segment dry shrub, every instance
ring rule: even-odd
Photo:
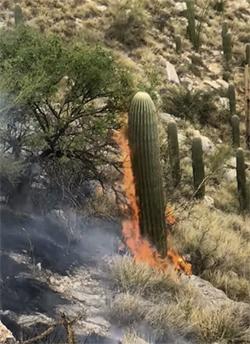
[[[136,332],[133,330],[129,330],[129,331],[125,333],[122,339],[122,343],[125,344],[152,344],[155,342],[149,338],[146,339],[146,340],[138,336]]]
[[[156,297],[168,292],[174,293],[178,291],[179,287],[178,283],[174,281],[173,277],[166,273],[158,273],[154,270],[144,264],[137,264],[129,257],[123,257],[121,258],[117,258],[113,260],[110,266],[110,271],[113,283],[118,287],[120,291],[125,292],[129,292],[147,296]]]
[[[136,322],[139,322],[143,320],[147,311],[146,302],[137,295],[132,295],[128,293],[124,294],[118,294],[115,298],[110,307],[109,312],[109,318],[119,326],[123,325],[124,326],[130,325]]]
[[[213,284],[213,286],[224,291],[230,298],[236,301],[239,301],[250,302],[250,281],[243,277],[239,277],[236,273],[232,272],[229,272],[214,271],[212,272],[208,272],[201,276]]]
[[[187,319],[181,303],[171,303],[167,304],[160,304],[156,306],[151,308],[148,312],[146,316],[146,320],[150,325],[153,329],[157,330],[157,336],[163,338],[172,334],[188,337],[192,336],[193,330]]]
[[[191,321],[196,328],[195,332],[199,339],[199,343],[203,343],[207,344],[211,343],[224,341],[226,343],[240,343],[245,344],[250,342],[250,331],[249,324],[245,323],[242,319],[242,314],[238,314],[233,311],[232,307],[228,307],[228,308],[211,311],[210,309],[194,309],[191,314]]]
[[[240,217],[226,215],[220,211],[208,209],[204,204],[199,204],[194,207],[191,213],[187,214],[187,218],[181,222],[175,232],[174,238],[176,245],[181,253],[189,253],[191,256],[194,273],[202,274],[205,271],[217,271],[226,272],[230,270],[235,271],[240,276],[250,279],[250,243],[246,238],[245,230],[249,231],[249,219],[246,219],[245,226],[242,221],[237,221],[244,227],[243,232],[235,230],[235,219]]]
[[[220,185],[216,191],[213,196],[214,200],[215,207],[227,213],[237,213],[239,209],[239,203],[237,193],[236,178],[234,183],[225,182],[227,183],[221,183]]]
[[[149,27],[149,17],[145,9],[144,1],[138,0],[122,0],[113,4],[110,9],[110,13],[112,22],[107,32],[107,37],[114,39],[125,45],[130,48],[135,48],[141,45],[145,40],[147,28]]]

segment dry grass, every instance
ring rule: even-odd
[[[122,343],[125,344],[152,344],[155,342],[149,338],[146,339],[139,337],[135,330],[128,330],[124,335],[122,339]]]
[[[196,343],[203,344],[216,343],[240,343],[244,344],[249,343],[250,338],[249,315],[241,311],[236,310],[234,304],[228,303],[227,308],[201,307],[197,301],[197,293],[191,288],[187,288],[183,284],[177,292],[175,289],[170,290],[171,297],[166,297],[162,288],[166,281],[162,276],[155,272],[149,272],[149,269],[144,265],[136,265],[131,258],[126,257],[115,261],[111,265],[111,271],[112,277],[117,282],[116,286],[119,292],[121,287],[126,292],[117,295],[111,304],[109,313],[112,320],[116,323],[132,329],[144,326],[152,336],[161,342],[175,343],[174,338],[190,339]],[[161,298],[145,298],[145,289],[141,286],[145,280],[147,292],[154,296],[157,292],[161,293]],[[133,344],[133,338],[137,338],[136,334],[129,332],[131,337],[128,336]],[[160,287],[159,291],[157,288],[158,284]]]
[[[155,271],[144,264],[135,264],[133,260],[129,257],[125,257],[121,258],[120,257],[113,260],[110,266],[111,279],[120,292],[130,292],[141,295],[155,298],[158,296],[166,295],[169,291],[172,294],[178,291],[179,285],[169,274],[159,273],[155,273]]]
[[[144,319],[147,312],[147,305],[145,301],[138,295],[134,295],[127,293],[123,293],[117,295],[111,305],[109,312],[109,318],[114,322],[120,326],[127,326],[135,323],[140,322]]]
[[[224,291],[232,300],[239,301],[250,302],[250,284],[249,279],[247,279],[243,277],[238,276],[236,272],[228,272],[215,271],[211,272],[203,273],[202,277],[211,282],[215,287],[220,289]]]
[[[215,269],[226,272],[230,270],[235,271],[241,276],[246,276],[250,277],[250,243],[246,236],[250,229],[250,219],[243,220],[239,216],[233,215],[227,215],[220,211],[210,209],[203,204],[197,204],[190,213],[186,214],[187,218],[181,221],[175,232],[175,242],[180,251],[184,253],[189,253],[192,255],[194,268],[199,274],[208,269]]]
[[[226,309],[214,311],[212,312],[208,309],[197,309],[191,313],[191,321],[196,327],[195,331],[201,343],[205,343],[207,344],[216,342],[219,340],[220,342],[224,340],[225,343],[250,343],[250,331],[249,324],[244,323],[241,316],[233,311],[232,308],[226,308]]]

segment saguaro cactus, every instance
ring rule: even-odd
[[[250,43],[249,43],[247,44],[246,45],[245,53],[246,57],[246,63],[250,68]]]
[[[230,114],[233,115],[236,113],[236,98],[235,89],[234,85],[230,84],[228,88],[228,96],[229,102]]]
[[[180,163],[179,152],[179,148],[178,135],[177,126],[175,122],[170,122],[168,126],[168,141],[169,157],[171,172],[173,184],[175,187],[179,184],[181,177]]]
[[[247,188],[246,175],[245,161],[244,156],[244,152],[242,148],[238,148],[236,154],[236,163],[237,179],[237,183],[239,199],[240,207],[241,211],[245,212],[245,211],[249,210],[249,196]]]
[[[199,48],[199,38],[197,34],[197,31],[195,19],[195,14],[194,1],[192,0],[186,0],[187,12],[187,21],[188,19],[187,34],[189,39],[195,49],[198,50]]]
[[[175,36],[175,40],[176,52],[177,54],[181,54],[182,52],[182,44],[181,37],[182,36],[179,35]]]
[[[223,44],[223,40],[225,36],[228,32],[228,26],[227,22],[223,22],[222,25],[222,29],[221,34],[222,38],[222,42]],[[224,44],[223,45],[224,47]]]
[[[232,40],[231,33],[227,32],[226,32],[223,37],[223,53],[225,60],[227,64],[227,67],[229,67],[229,65],[232,59]]]
[[[245,115],[246,135],[246,144],[248,149],[250,149],[250,65],[248,64],[246,65],[245,66],[244,76],[245,92]]]
[[[22,8],[18,5],[16,5],[14,9],[14,13],[15,25],[17,26],[23,23],[23,17]]]
[[[192,142],[192,158],[193,176],[193,180],[195,193],[195,197],[198,198],[203,198],[205,195],[205,183],[203,182],[205,178],[205,170],[204,166],[203,155],[202,142],[200,137],[195,137]]]
[[[140,231],[143,236],[148,238],[162,256],[166,256],[167,250],[165,217],[164,213],[165,209],[165,205],[163,187],[162,171],[160,161],[160,150],[157,123],[158,120],[154,104],[149,95],[144,92],[138,92],[132,100],[129,112],[128,127],[128,132],[129,144],[131,151],[131,155],[132,167],[135,180],[135,186],[139,210]]]
[[[233,115],[231,119],[232,133],[232,141],[233,147],[238,148],[240,145],[240,120],[238,116],[237,115]]]

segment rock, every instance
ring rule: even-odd
[[[230,109],[229,108],[229,99],[226,97],[219,97],[219,102],[222,108],[226,110]]]
[[[228,88],[228,84],[225,80],[221,79],[216,79],[218,80],[206,80],[205,79],[204,84],[208,85],[214,89],[218,90],[222,89],[226,89]]]
[[[203,201],[206,206],[210,208],[213,208],[214,206],[214,199],[212,197],[205,195],[207,196],[205,196]]]
[[[209,154],[213,153],[215,149],[215,145],[213,143],[209,138],[205,136],[201,136],[202,141],[202,145],[203,151],[204,153]]]
[[[17,317],[17,322],[21,327],[25,327],[26,328],[31,327],[35,324],[42,324],[49,325],[53,323],[54,321],[53,319],[49,317],[44,314],[37,312],[36,313],[27,315],[24,314]]]
[[[235,157],[231,157],[226,163],[226,165],[227,167],[233,169],[231,168],[235,169],[236,167],[236,158]]]
[[[177,2],[175,5],[175,7],[176,11],[180,13],[181,12],[182,12],[186,11],[187,7],[185,2]]]
[[[167,61],[166,62],[166,67],[167,79],[171,82],[178,84],[180,84],[180,81],[175,69],[174,65]]]
[[[207,67],[211,73],[216,74],[214,75],[219,75],[217,74],[221,73],[221,68],[222,70],[221,63],[219,63],[213,62],[215,63],[211,63],[207,65]]]
[[[0,344],[13,344],[17,343],[14,337],[11,332],[7,329],[5,325],[0,321]]]
[[[181,119],[177,118],[174,116],[170,114],[166,113],[160,113],[159,116],[163,123],[166,124],[170,123],[171,122],[176,122],[180,120]]]
[[[224,174],[224,177],[227,182],[232,182],[236,181],[236,169],[227,169]]]

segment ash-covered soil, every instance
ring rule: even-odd
[[[78,340],[85,343],[117,343],[118,339],[111,338],[110,324],[105,317],[106,304],[109,297],[105,282],[105,276],[103,269],[106,258],[116,252],[119,240],[119,227],[117,223],[101,220],[77,219],[73,225],[65,222],[61,212],[54,213],[46,216],[34,216],[26,214],[17,214],[5,208],[0,211],[1,223],[1,320],[13,333],[19,339],[29,338],[40,333],[54,322],[59,320],[63,312],[71,319],[79,317],[75,329]],[[55,343],[62,342],[65,335],[64,329],[58,326],[51,336],[51,342]]]

